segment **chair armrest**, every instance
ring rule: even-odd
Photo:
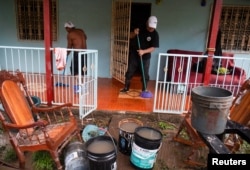
[[[47,120],[49,124],[53,124],[67,122],[70,120],[74,120],[74,116],[71,110],[72,105],[71,103],[67,103],[58,106],[44,107],[37,107],[33,106],[32,109],[33,114],[35,114],[39,120],[42,119]]]
[[[66,103],[61,105],[55,106],[48,107],[50,106],[46,107],[39,107],[33,106],[32,109],[33,112],[44,112],[48,111],[49,112],[62,109],[62,108],[67,107],[72,107],[72,103]]]
[[[22,129],[33,128],[40,127],[44,127],[48,125],[48,122],[45,120],[37,120],[39,121],[30,124],[24,125],[20,126],[22,125],[18,125],[11,123],[8,122],[4,123],[5,126],[10,129]]]

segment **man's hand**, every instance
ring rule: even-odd
[[[134,34],[137,35],[139,34],[139,28],[135,28],[134,30]]]
[[[139,56],[143,56],[145,54],[144,51],[145,50],[139,49],[141,50],[137,50]]]

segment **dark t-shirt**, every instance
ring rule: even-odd
[[[157,31],[155,30],[152,32],[147,31],[147,29],[141,29],[139,35],[139,43],[138,42],[137,35],[135,38],[131,39],[130,40],[130,53],[132,53],[132,55],[138,55],[138,54],[137,50],[139,49],[139,45],[138,44],[140,43],[140,48],[142,49],[146,49],[152,47],[158,48],[159,46],[159,36]],[[143,59],[149,59],[151,57],[151,53],[148,53],[143,55]]]

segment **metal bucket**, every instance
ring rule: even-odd
[[[119,151],[124,154],[129,155],[131,154],[132,147],[132,143],[134,139],[134,132],[136,128],[143,125],[144,124],[140,121],[136,119],[130,118],[126,118],[121,120],[118,125],[119,129],[119,140],[118,144],[119,148]]]
[[[84,149],[84,144],[80,142],[76,141],[69,144],[66,149],[65,156],[65,170],[89,170],[89,163],[86,156],[86,151]]]
[[[209,134],[220,134],[224,132],[226,125],[230,107],[232,105],[233,97],[232,92],[222,88],[214,87],[200,86],[192,89],[191,96],[192,104],[191,123],[194,128],[198,131],[202,133]]]

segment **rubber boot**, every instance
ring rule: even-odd
[[[121,93],[125,93],[125,92],[129,91],[130,85],[130,81],[127,81],[126,79],[124,88],[120,90]]]

